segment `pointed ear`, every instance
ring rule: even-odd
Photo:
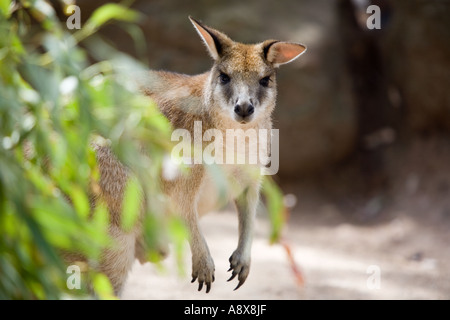
[[[269,40],[263,43],[264,56],[267,61],[273,64],[274,67],[277,67],[283,64],[289,63],[297,58],[307,50],[306,46],[296,43],[284,42],[272,40]]]
[[[207,47],[209,53],[214,60],[218,60],[222,54],[225,46],[231,45],[232,41],[229,37],[222,33],[212,28],[206,26],[189,16],[189,18],[198,33]]]

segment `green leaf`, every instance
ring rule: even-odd
[[[262,188],[262,192],[266,199],[267,207],[272,228],[270,238],[270,243],[277,243],[280,239],[281,233],[285,220],[285,208],[283,202],[283,195],[281,191],[274,181],[268,176],[265,176],[263,182]]]
[[[122,227],[125,231],[129,231],[133,228],[136,223],[141,210],[141,202],[142,198],[140,185],[138,179],[133,177],[129,179],[124,195],[122,207],[122,218],[121,223]]]
[[[62,80],[58,72],[44,68],[32,63],[29,63],[27,60],[21,67],[21,73],[24,78],[40,95],[48,104],[49,102],[48,109],[54,111],[57,104],[57,99],[59,95],[59,84]]]
[[[86,218],[88,217],[90,211],[90,207],[88,198],[85,193],[80,187],[76,185],[72,185],[71,188],[71,192],[70,196],[72,200],[74,206],[77,212],[81,217]]]
[[[113,288],[109,280],[105,275],[100,273],[97,273],[92,276],[92,282],[93,288],[98,297],[103,300],[117,300],[117,298],[114,294]]]
[[[184,273],[184,267],[183,259],[184,245],[185,241],[189,236],[189,232],[184,222],[181,218],[171,217],[169,221],[168,229],[170,237],[174,246],[174,252],[177,263],[178,269],[178,273],[183,276]]]
[[[125,7],[119,4],[108,3],[95,10],[91,16],[86,23],[88,25],[94,28],[98,28],[110,20],[114,19],[116,20],[132,22],[136,21],[141,15],[136,11]]]
[[[2,14],[5,18],[9,18],[10,14],[9,9],[11,4],[11,0],[0,0],[0,14]]]

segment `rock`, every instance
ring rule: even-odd
[[[393,13],[392,18],[392,24],[383,42],[384,48],[384,59],[390,74],[392,85],[396,87],[400,94],[406,126],[416,131],[428,131],[441,130],[449,132],[450,128],[450,93],[448,89],[450,85],[450,18],[450,7],[447,3],[436,0],[417,2],[405,0],[392,2]]]

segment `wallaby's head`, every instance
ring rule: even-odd
[[[205,43],[209,53],[214,60],[206,93],[209,99],[220,108],[220,112],[225,116],[229,117],[242,124],[248,123],[263,115],[270,114],[275,106],[276,92],[276,79],[275,70],[281,65],[292,61],[306,51],[306,47],[300,44],[273,40],[268,40],[258,44],[248,45],[232,41],[228,36],[189,17],[195,28]]]

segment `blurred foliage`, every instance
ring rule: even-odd
[[[133,197],[127,197],[124,209],[124,229],[131,229],[137,218],[137,188],[142,189],[148,199],[145,210],[153,220],[161,218],[164,211],[163,200],[157,184],[162,158],[170,140],[170,126],[150,100],[136,93],[121,71],[145,67],[108,47],[110,59],[88,65],[89,48],[84,50],[77,42],[95,36],[95,31],[103,24],[112,19],[131,21],[139,16],[136,12],[116,4],[106,5],[98,9],[85,24],[90,27],[72,34],[57,19],[54,9],[46,2],[37,0],[13,2],[1,0],[0,6],[0,235],[0,298],[29,299],[59,298],[66,291],[66,267],[60,258],[60,252],[77,252],[93,261],[99,260],[100,252],[111,243],[107,233],[108,211],[100,205],[91,213],[89,194],[91,184],[99,179],[95,155],[89,144],[105,137],[119,158],[130,167],[139,179],[133,179],[127,191]],[[99,297],[111,296],[110,287],[101,275],[92,273],[93,289]],[[161,234],[161,223],[144,223],[149,234]],[[151,160],[140,151],[140,145],[145,145]],[[148,244],[150,248],[155,246],[156,238],[152,237]],[[101,39],[96,36],[95,41],[101,44]]]
[[[281,237],[283,227],[286,221],[287,215],[286,209],[283,200],[283,194],[281,190],[278,186],[270,176],[264,176],[262,187],[262,193],[266,201],[268,215],[271,226],[270,242],[273,243],[279,242]]]
[[[178,261],[182,260],[182,244],[187,234],[184,225],[175,218],[166,219],[165,201],[158,184],[163,159],[170,146],[170,125],[150,99],[138,94],[129,77],[130,72],[147,69],[137,61],[111,47],[96,34],[97,29],[110,20],[121,20],[129,24],[141,15],[118,4],[108,4],[97,9],[80,30],[70,31],[58,19],[54,9],[48,2],[41,0],[26,0],[22,1],[0,0],[0,291],[0,299],[57,299],[70,295],[87,294],[88,290],[68,290],[66,282],[69,275],[61,256],[61,252],[81,254],[90,261],[98,261],[102,251],[112,243],[108,233],[108,212],[102,204],[91,210],[89,191],[99,178],[94,151],[90,146],[92,141],[109,144],[120,160],[133,170],[134,174],[125,195],[123,226],[125,230],[131,229],[137,220],[139,194],[143,193],[145,200],[145,219],[143,225],[149,259],[153,260],[159,243],[167,233],[173,243]],[[280,210],[280,192],[273,183],[268,182],[265,189],[276,230],[272,236],[272,240],[279,236],[280,220],[275,217]],[[87,275],[97,298],[113,298],[111,286],[105,276],[89,270]],[[140,38],[136,28],[129,27],[135,40]],[[98,62],[88,64],[89,57],[94,57]]]

